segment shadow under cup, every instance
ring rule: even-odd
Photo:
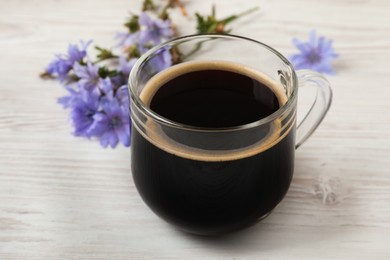
[[[136,186],[145,203],[159,216],[168,222],[187,232],[204,235],[214,235],[227,233],[251,225],[269,214],[285,195],[291,182],[294,166],[297,79],[294,71],[288,61],[276,51],[267,46],[255,41],[235,36],[223,35],[196,35],[176,39],[156,47],[141,57],[131,72],[130,79],[132,129],[131,158],[133,178]],[[149,108],[154,95],[162,85],[181,75],[191,72],[203,70],[220,70],[238,73],[261,83],[274,93],[279,103],[279,110],[266,117],[244,125],[212,128],[187,125],[173,121],[158,114]],[[199,51],[191,55],[180,64],[164,66],[157,62],[165,59],[172,49],[179,50],[183,54],[189,53],[200,46]]]

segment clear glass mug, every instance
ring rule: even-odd
[[[287,59],[276,50],[260,42],[240,36],[207,34],[181,37],[159,45],[149,51],[140,58],[132,69],[129,80],[132,126],[131,161],[133,178],[138,191],[145,202],[158,216],[182,230],[201,235],[219,235],[249,226],[267,216],[283,198],[288,190],[293,175],[295,150],[312,134],[326,114],[331,104],[332,94],[328,81],[320,74],[307,70],[296,71]],[[155,86],[180,72],[180,66],[196,66],[199,61],[202,65],[200,69],[205,69],[205,64],[230,69],[231,65],[246,76],[255,77],[267,85],[277,94],[280,107],[275,112],[260,120],[239,126],[214,128],[196,126],[179,123],[158,114],[148,107],[152,96],[145,94],[152,81]],[[298,87],[307,87],[317,88],[317,95],[310,110],[300,124],[296,127],[297,101]],[[172,65],[172,53],[178,50],[185,57],[181,64]]]

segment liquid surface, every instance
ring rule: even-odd
[[[211,128],[220,128],[244,125],[257,121],[275,112],[279,107],[279,102],[277,98],[270,88],[258,81],[247,76],[235,72],[213,69],[215,70],[205,70],[195,71],[180,75],[164,84],[157,90],[152,99],[150,106],[151,109],[160,115],[175,122],[193,126]]]

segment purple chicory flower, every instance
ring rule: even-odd
[[[317,38],[316,32],[311,30],[310,36],[308,42],[304,42],[294,38],[293,42],[300,52],[289,57],[292,63],[296,69],[311,69],[321,73],[326,73],[333,74],[334,72],[331,61],[339,56],[334,50],[332,46],[332,40],[329,40],[321,36]]]
[[[129,101],[129,92],[127,86],[128,85],[123,85],[116,90],[115,97],[119,104],[122,108],[128,110],[130,106]]]
[[[92,42],[92,40],[91,40],[86,43],[85,44],[82,40],[80,43],[80,46],[79,46],[75,44],[70,44],[68,47],[68,59],[72,64],[72,66],[75,62],[79,62],[87,55],[87,51],[86,51],[88,47]]]
[[[135,63],[137,59],[135,58],[133,58],[128,61],[126,57],[120,56],[118,60],[119,60],[119,63],[116,71],[121,72],[116,75],[111,77],[111,79],[112,83],[116,86],[119,86],[127,84],[130,72]]]
[[[57,102],[60,104],[62,104],[63,108],[68,108],[73,106],[74,102],[78,101],[77,100],[80,96],[80,91],[74,89],[74,87],[68,85],[64,87],[69,93],[68,95],[58,98]]]
[[[99,68],[98,66],[94,65],[90,62],[88,62],[85,66],[78,63],[75,63],[73,69],[75,74],[80,78],[78,82],[80,87],[83,88],[88,91],[91,91],[96,88],[96,87],[99,82],[99,78],[100,78],[98,74]]]
[[[112,82],[109,78],[105,78],[107,79],[102,80],[102,84],[106,85],[102,88],[105,88],[104,93],[104,98],[101,99],[101,104],[105,103],[109,103],[113,101],[118,103],[123,109],[129,109],[129,95],[127,85],[123,85],[116,89]]]
[[[164,20],[158,19],[152,20],[146,13],[142,13],[139,18],[139,24],[141,25],[140,38],[140,43],[142,44],[146,44],[151,41],[152,43],[157,44],[161,43],[163,39],[168,39],[173,36],[173,31],[171,27],[171,22],[168,20]]]
[[[71,43],[68,47],[67,55],[61,54],[56,55],[55,59],[51,62],[49,64],[46,69],[47,73],[54,76],[59,78],[61,82],[66,78],[73,65],[77,62],[81,61],[86,55],[86,50],[92,41],[85,43],[81,41],[80,46]]]
[[[119,56],[119,68],[118,68],[121,73],[127,78],[129,76],[130,72],[134,65],[137,60],[136,58],[133,58],[129,60],[128,61],[125,57],[121,56],[120,58]]]
[[[116,75],[111,77],[110,78],[113,84],[113,85],[117,86],[121,86],[122,85],[127,84],[128,80],[128,76],[126,77],[120,73]]]
[[[94,117],[98,111],[99,105],[99,100],[100,96],[98,92],[96,91],[87,92],[82,90],[77,97],[73,100],[72,105],[71,112],[70,114],[74,129],[74,134],[77,136],[91,137],[89,130],[91,126],[94,122]]]
[[[100,92],[106,95],[114,91],[114,85],[112,81],[109,77],[107,77],[103,79],[101,78],[99,78],[97,85]]]
[[[71,69],[72,67],[72,63],[62,55],[57,55],[55,59],[51,62],[49,64],[46,69],[47,73],[56,77],[57,77],[62,81],[67,77],[68,73]]]
[[[128,111],[122,108],[117,100],[113,99],[111,100],[105,100],[101,104],[103,111],[96,113],[93,117],[94,121],[89,130],[90,135],[99,137],[101,145],[105,148],[109,145],[113,148],[117,145],[119,141],[125,146],[128,147],[130,144],[130,119]]]
[[[170,51],[170,47],[166,47],[159,50],[154,54],[156,55],[152,57],[150,61],[151,67],[157,72],[161,71],[171,66],[172,64],[172,56]]]
[[[122,33],[117,33],[116,37],[118,39],[118,43],[117,46],[120,47],[124,47],[138,44],[140,39],[140,31],[138,31],[133,33],[127,32]]]

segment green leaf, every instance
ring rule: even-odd
[[[116,70],[110,70],[104,66],[103,66],[98,69],[98,73],[99,77],[104,78],[108,77],[112,77],[117,75],[120,73]]]
[[[128,27],[128,29],[130,33],[134,33],[140,30],[139,20],[139,16],[135,15],[133,15],[133,16],[129,18],[127,22],[124,24],[127,29]]]
[[[138,58],[142,55],[141,54],[139,50],[137,45],[135,43],[134,45],[128,46],[127,45],[127,49],[126,51],[128,54],[128,59],[134,58]]]
[[[150,10],[151,11],[155,9],[155,6],[153,0],[144,0],[143,4],[142,11],[145,11]]]
[[[217,26],[216,22],[215,17],[211,16],[203,16],[196,12],[197,26],[196,28],[198,33],[203,33],[212,32],[215,27]]]
[[[216,17],[216,13],[215,6],[213,6],[212,9],[211,15],[205,16],[203,16],[198,13],[196,13],[197,24],[196,28],[198,33],[226,33],[230,31],[231,30],[226,30],[224,29],[226,24],[230,23],[235,20],[256,10],[257,10],[257,7],[250,9],[249,10],[237,15],[232,15],[223,19],[218,20]]]
[[[95,49],[98,50],[97,58],[100,60],[98,61],[100,61],[113,58],[117,58],[119,56],[112,54],[114,53],[110,50],[97,46],[95,46]]]

